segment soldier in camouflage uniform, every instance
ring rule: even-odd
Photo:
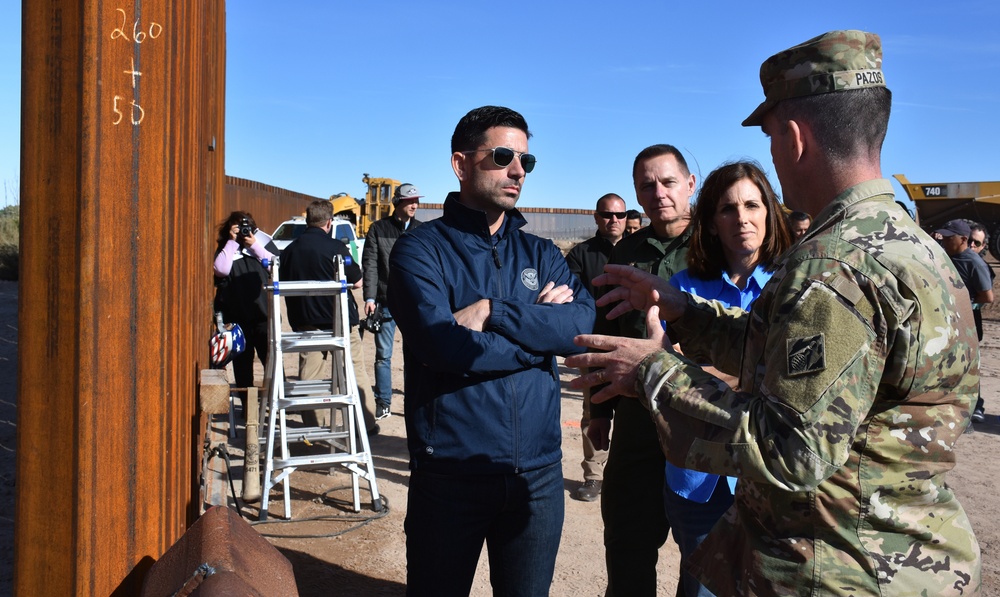
[[[881,44],[876,34],[837,30],[770,57],[760,69],[766,100],[743,125],[760,126],[771,138],[772,157],[789,206],[816,216],[808,234],[786,254],[750,313],[680,293],[652,275],[616,265],[597,283],[619,284],[601,302],[621,301],[609,315],[647,308],[648,341],[584,335],[577,343],[609,353],[590,353],[566,360],[569,366],[606,367],[573,381],[575,386],[614,382],[593,397],[595,403],[613,395],[632,393],[650,409],[666,457],[677,466],[740,477],[734,504],[694,555],[691,571],[718,595],[978,595],[980,588],[980,551],[966,514],[944,479],[954,464],[954,445],[967,426],[979,383],[977,339],[969,301],[957,300],[960,278],[947,256],[895,203],[890,182],[881,177],[879,159],[891,98],[881,74]],[[706,361],[740,378],[740,390],[732,390],[696,365]],[[670,351],[670,339],[658,331],[661,316],[687,356]]]

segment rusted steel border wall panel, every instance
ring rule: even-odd
[[[204,367],[211,296],[212,225],[222,208],[224,188],[224,89],[225,17],[223,0],[135,0],[116,3],[93,0],[34,0],[23,5],[21,255],[15,589],[20,596],[138,594],[144,572],[193,522],[195,494],[196,374]]]
[[[251,212],[259,228],[270,234],[282,222],[294,216],[302,215],[310,202],[320,199],[325,199],[241,178],[226,176],[225,204],[227,208],[215,224],[220,223],[232,211],[240,210]]]

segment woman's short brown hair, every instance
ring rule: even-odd
[[[767,213],[765,236],[760,249],[760,263],[770,272],[776,258],[791,246],[792,237],[778,197],[758,162],[751,160],[741,160],[723,164],[708,175],[701,186],[692,215],[692,234],[687,257],[688,267],[692,276],[702,279],[715,279],[728,269],[721,241],[718,236],[710,232],[719,202],[726,191],[740,180],[750,180],[760,191]]]

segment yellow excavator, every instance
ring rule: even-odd
[[[349,220],[356,226],[357,226],[361,210],[359,203],[352,197],[349,194],[341,192],[334,195],[330,196],[329,200],[332,205],[335,218],[341,218]]]
[[[335,217],[347,219],[356,227],[358,237],[364,238],[370,225],[382,218],[392,213],[393,206],[391,200],[396,190],[401,184],[398,180],[387,178],[371,178],[368,173],[364,173],[362,180],[367,188],[363,204],[346,193],[337,193],[329,198],[332,204]]]
[[[1000,181],[963,182],[957,183],[910,183],[904,175],[895,173],[894,178],[899,182],[916,206],[918,223],[926,230],[932,230],[953,219],[968,219],[982,224],[988,233],[988,248],[994,258],[1000,259]]]

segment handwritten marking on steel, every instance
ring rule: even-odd
[[[131,58],[131,68],[122,72],[131,77],[132,95],[131,99],[121,95],[113,95],[113,104],[112,109],[115,116],[111,124],[118,125],[123,121],[124,117],[123,109],[129,110],[129,120],[133,126],[138,126],[144,120],[145,111],[137,101],[140,78],[143,73],[136,68],[134,54]],[[113,41],[118,39],[138,45],[149,39],[156,39],[163,33],[163,26],[155,22],[150,22],[148,27],[142,28],[138,19],[134,21],[129,34],[127,25],[128,15],[124,9],[119,8],[115,11],[121,14],[121,25],[114,28],[111,33],[110,37]]]

